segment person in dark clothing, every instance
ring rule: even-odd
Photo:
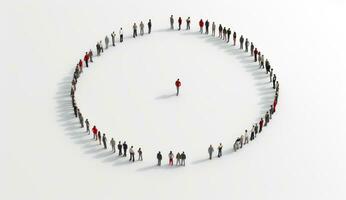
[[[265,122],[264,126],[268,126],[266,125],[268,124],[270,119],[269,120],[269,115],[268,110],[265,115]]]
[[[178,19],[178,30],[181,30],[182,20],[182,18],[180,16]]]
[[[77,108],[78,110],[77,106],[74,106],[74,112],[76,119],[78,117],[77,114]]]
[[[273,113],[274,115],[274,109],[272,104],[270,107],[269,114],[271,120],[272,118]]]
[[[107,139],[105,135],[106,134],[103,134],[102,141],[103,141],[104,149],[107,149]]]
[[[249,44],[248,38],[246,38],[245,43],[245,52],[248,52],[248,48]]]
[[[273,69],[272,67],[269,74],[270,80],[271,83],[272,81],[273,73]]]
[[[181,86],[181,83],[179,79],[177,79],[175,83],[176,89],[177,91],[176,96],[180,95],[179,94],[179,90]]]
[[[90,62],[93,62],[93,58],[92,60],[93,56],[93,53],[91,49],[90,48],[89,53]]]
[[[138,27],[136,23],[134,23],[133,28],[133,38],[137,37],[137,29]]]
[[[275,89],[276,79],[277,79],[275,73],[273,76],[273,89]]]
[[[267,58],[265,61],[266,74],[268,74],[269,73],[271,68],[270,63]]]
[[[186,21],[186,30],[190,30],[190,26],[191,20],[189,16]]]
[[[102,132],[98,131],[98,135],[99,145],[101,145],[101,133]]]
[[[255,136],[254,129],[254,125],[251,131],[250,140],[250,141],[254,140]]]
[[[240,49],[243,49],[243,45],[244,41],[243,35],[242,34],[239,40],[240,44]]]
[[[222,38],[222,34],[223,28],[221,24],[219,26],[219,36],[218,36],[221,40]]]
[[[210,21],[206,20],[205,25],[205,34],[209,34],[209,22]]]
[[[97,56],[101,56],[100,55],[101,50],[99,49],[101,49],[99,41],[96,45],[97,52]]]
[[[171,28],[169,29],[173,30],[174,28],[174,20],[173,15],[171,15],[170,20],[170,26]]]
[[[263,123],[263,119],[262,117],[259,123],[259,133],[263,132],[262,131],[263,125],[264,121]]]
[[[252,56],[253,56],[254,48],[254,46],[252,42],[251,43],[250,47],[251,55]]]
[[[256,122],[255,127],[255,138],[258,133],[258,124]]]
[[[221,142],[218,147],[218,157],[220,158],[222,155],[222,150],[223,146]]]
[[[223,40],[227,41],[227,30],[225,26],[223,29]]]
[[[128,145],[126,144],[126,140],[123,144],[124,155],[122,156],[126,157],[127,155],[127,151]]]
[[[85,52],[84,59],[86,66],[87,68],[88,66],[89,56],[88,52]]]
[[[237,35],[236,32],[233,32],[233,38],[234,46],[236,46],[236,39]]]
[[[138,149],[138,153],[139,157],[138,155],[138,161],[143,161],[142,152],[141,148]]]
[[[81,128],[84,128],[84,119],[81,113],[78,113],[81,126]]]
[[[148,34],[152,33],[151,32],[152,24],[151,19],[149,19],[148,26]]]
[[[119,33],[120,39],[120,43],[124,42],[123,41],[123,32],[122,28],[120,28]]]
[[[181,165],[184,166],[185,166],[186,155],[183,150],[183,153],[180,155],[181,159]]]
[[[169,165],[172,166],[173,166],[174,153],[173,155],[172,151],[171,150],[168,156],[169,156]]]
[[[120,140],[118,144],[118,146],[117,144],[119,154],[117,155],[122,156],[122,145]]]
[[[228,28],[227,31],[227,43],[229,43],[231,32],[230,28]]]
[[[115,35],[114,30],[111,35],[112,39],[112,45],[115,46],[115,41],[116,33]]]
[[[88,119],[85,120],[86,127],[86,131],[89,135],[90,133],[90,124],[88,120]]]
[[[254,53],[254,62],[257,62],[257,56],[258,52],[257,48],[255,48]]]
[[[157,154],[158,166],[161,166],[162,156],[161,152],[159,151]]]

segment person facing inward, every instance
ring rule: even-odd
[[[88,120],[88,119],[85,120],[86,127],[86,131],[89,135],[90,133],[90,124]]]
[[[90,62],[93,62],[93,58],[92,60],[93,56],[93,53],[91,49],[90,48],[89,53]]]
[[[111,35],[112,39],[112,46],[115,46],[115,39],[116,35],[114,31],[113,31]]]
[[[262,131],[262,127],[263,129],[264,121],[262,117],[259,123],[259,133],[263,132]]]
[[[211,160],[212,159],[212,155],[214,151],[214,149],[212,145],[210,145],[208,149],[209,159]]]
[[[143,36],[144,34],[144,24],[141,20],[140,25],[140,35]]]
[[[87,52],[85,52],[84,59],[86,66],[87,67],[88,67],[89,55],[89,53]]]
[[[118,148],[118,153],[119,151],[118,155],[121,156],[122,156],[122,145],[120,140],[117,146]]]
[[[157,156],[158,164],[156,165],[161,166],[162,156],[162,155],[160,151],[157,153]]]
[[[182,18],[180,16],[178,19],[178,30],[181,30],[182,20]]]
[[[209,22],[210,21],[206,20],[205,25],[205,34],[209,34]]]
[[[273,77],[273,82],[272,80],[273,85],[273,89],[275,89],[276,80],[277,78],[276,79],[276,74],[274,74]]]
[[[168,156],[169,158],[169,165],[173,166],[173,161],[174,155],[171,150]]]
[[[212,24],[212,36],[216,37],[215,36],[216,25],[214,21]]]
[[[222,38],[222,32],[223,28],[221,24],[219,24],[219,29],[218,27],[219,31],[219,36],[218,36],[221,40]]]
[[[148,34],[152,33],[151,32],[152,24],[151,19],[149,19],[148,26]]]
[[[242,34],[239,40],[240,44],[240,49],[243,49],[244,38]]]
[[[116,146],[115,148],[116,143],[113,137],[110,141],[111,149],[112,147],[112,152],[115,153],[116,151]]]
[[[104,149],[107,149],[107,139],[105,134],[103,134],[102,140],[104,147]]]
[[[181,156],[179,152],[176,154],[176,165],[180,165],[181,164],[180,159],[181,161]]]
[[[244,137],[244,145],[248,143],[249,143],[249,136],[247,130],[245,130]]]
[[[234,44],[232,45],[236,46],[236,40],[237,36],[236,32],[233,32],[233,40]]]
[[[101,133],[102,132],[98,131],[98,135],[99,145],[101,145]]]
[[[119,31],[120,40],[121,44],[123,41],[123,31],[121,27]]]
[[[191,20],[189,16],[186,20],[186,30],[190,30],[190,26]]]
[[[186,155],[183,150],[183,153],[181,155],[181,165],[184,166],[185,166]]]
[[[254,50],[254,45],[252,41],[250,46],[251,56],[253,56]]]
[[[133,149],[133,147],[132,145],[129,151],[130,155],[130,157],[129,161],[132,162],[130,161],[134,162],[135,160],[134,155],[135,157],[135,153]]]
[[[93,126],[92,130],[93,134],[93,139],[97,140],[97,136],[98,130],[96,127],[97,126]]]
[[[248,38],[246,38],[245,43],[245,52],[248,52],[249,43]]]
[[[268,126],[266,125],[268,124],[270,119],[269,120],[269,115],[268,110],[265,115],[265,122],[264,126]]]
[[[143,161],[142,153],[143,153],[140,147],[137,152],[138,152],[138,161]]]
[[[225,26],[223,29],[223,40],[227,41],[227,30]]]
[[[133,28],[133,37],[134,39],[137,35],[137,27],[136,23],[134,23]]]
[[[109,39],[107,35],[106,35],[105,39],[106,49],[108,49],[109,41]]]
[[[218,147],[218,157],[220,158],[222,155],[222,150],[223,146],[221,142]]]
[[[174,20],[173,15],[171,15],[170,20],[170,27],[173,31],[174,27]]]
[[[126,141],[124,141],[123,146],[122,144],[124,153],[123,156],[126,157],[127,156],[127,152],[128,146],[126,143]]]
[[[181,87],[181,83],[179,79],[177,79],[175,83],[176,89],[177,91],[176,96],[180,95],[179,94],[179,88]]]
[[[257,62],[257,56],[258,52],[257,48],[255,48],[254,53],[254,62]]]
[[[203,32],[204,23],[202,19],[200,19],[199,23],[200,31],[201,35]]]
[[[227,30],[227,42],[228,44],[230,39],[231,33],[231,31],[229,27]]]

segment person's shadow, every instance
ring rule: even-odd
[[[177,95],[175,94],[177,93],[172,93],[174,94],[168,94],[159,96],[154,99],[160,100],[161,99],[166,99],[171,98]]]

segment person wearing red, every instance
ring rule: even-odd
[[[98,130],[96,127],[97,126],[93,126],[92,130],[93,134],[93,139],[97,140],[97,136]]]
[[[261,133],[263,126],[263,124],[264,122],[262,117],[259,123],[259,127],[260,125],[259,129],[259,133]]]
[[[85,52],[84,60],[86,65],[87,68],[88,66],[89,56],[88,52]]]
[[[202,19],[199,21],[200,33],[202,34],[203,33],[203,29],[204,23]]]
[[[179,79],[177,79],[177,82],[176,80],[175,84],[177,91],[176,96],[180,95],[179,94],[179,89],[181,85],[181,83]]]
[[[276,111],[277,101],[276,97],[273,104],[273,113],[277,112]]]
[[[83,63],[81,59],[80,60],[78,64],[80,69],[80,72],[83,72],[82,66],[83,68]]]
[[[178,19],[178,30],[181,30],[182,20],[182,18],[180,16]]]
[[[257,62],[257,56],[258,52],[257,48],[255,48],[254,53],[254,62]]]
[[[234,46],[236,46],[236,40],[237,36],[236,32],[233,32],[233,38]]]

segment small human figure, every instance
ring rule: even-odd
[[[124,152],[123,156],[126,157],[127,156],[127,152],[128,146],[126,143],[126,141],[125,141],[122,146],[123,146],[123,150]]]
[[[266,125],[268,124],[270,119],[269,120],[269,115],[268,110],[265,115],[265,122],[264,126],[268,126]]]
[[[189,16],[186,20],[186,30],[190,30],[190,26],[191,20]]]
[[[179,94],[179,88],[181,87],[181,83],[179,79],[177,79],[177,81],[175,83],[176,89],[177,91],[176,96],[180,95]]]
[[[232,45],[236,46],[236,40],[237,36],[236,32],[233,32],[233,40],[234,44]]]
[[[255,127],[254,124],[251,130],[250,141],[254,140],[255,136],[254,129]]]
[[[80,72],[81,74],[83,71],[83,63],[81,59],[80,59],[78,64]]]
[[[137,25],[138,24],[134,23],[133,28],[133,38],[137,37]]]
[[[173,166],[173,161],[174,155],[171,150],[168,156],[169,158],[169,165]]]
[[[245,52],[248,52],[249,43],[248,38],[246,38],[245,43]]]
[[[88,120],[88,119],[85,120],[86,127],[86,131],[89,135],[90,133],[90,124]]]
[[[273,113],[275,113],[276,112],[277,100],[278,99],[274,99],[273,108]]]
[[[227,30],[225,26],[223,29],[223,40],[226,41],[227,41]]]
[[[81,113],[78,113],[81,126],[81,128],[84,128],[84,121],[83,117]]]
[[[98,41],[96,45],[97,52],[97,56],[101,56],[100,55],[101,50],[99,49],[101,49],[100,44]]]
[[[152,25],[151,19],[149,19],[149,21],[147,25],[148,25],[148,34],[150,34],[151,33]]]
[[[231,31],[229,27],[227,30],[227,42],[228,44],[230,39],[231,33]]]
[[[144,24],[141,20],[140,25],[140,35],[143,36],[144,34]]]
[[[270,63],[267,58],[265,61],[266,74],[268,74],[269,73],[271,68]]]
[[[257,62],[257,56],[258,52],[257,48],[255,48],[254,53],[254,62]]]
[[[182,20],[182,18],[180,16],[178,19],[178,30],[181,30]]]
[[[209,159],[212,160],[212,155],[214,151],[214,149],[212,145],[210,145],[208,149]]]
[[[106,49],[108,49],[109,41],[108,35],[107,37],[106,35],[105,40]]]
[[[218,36],[221,40],[222,38],[222,34],[223,28],[221,24],[219,24],[219,36]]]
[[[97,126],[93,126],[92,130],[93,134],[93,139],[97,140],[97,136],[98,130],[96,127]]]
[[[244,135],[241,135],[240,138],[240,148],[242,148],[244,144]]]
[[[142,153],[143,153],[140,147],[138,150],[139,151],[137,151],[139,156],[138,157],[138,161],[143,161]]]
[[[223,146],[221,142],[218,147],[218,157],[220,158],[222,155],[222,150]]]
[[[273,113],[274,115],[274,110],[273,105],[270,105],[269,116],[271,120],[272,118]],[[274,101],[275,101],[275,100],[274,99]]]
[[[87,68],[88,66],[89,56],[88,52],[85,52],[84,59],[84,61],[86,65]]]
[[[257,136],[258,132],[258,125],[259,124],[255,123],[255,138]]]
[[[274,74],[273,77],[273,82],[272,80],[273,84],[273,89],[275,89],[276,80],[277,78],[276,79],[276,74]]]
[[[133,146],[131,146],[129,151],[130,155],[130,157],[129,161],[132,162],[130,161],[134,162],[135,160],[134,155],[135,157],[135,153],[133,149]]]
[[[262,131],[263,126],[264,122],[262,117],[259,123],[259,133],[263,132]]]
[[[199,23],[200,31],[201,35],[203,32],[204,23],[202,19],[200,19]]]
[[[172,14],[170,18],[170,22],[171,30],[175,29],[174,28],[174,19]]]
[[[117,146],[118,148],[118,153],[119,151],[118,155],[121,156],[122,156],[122,145],[120,140]]]
[[[272,82],[273,72],[273,67],[270,71],[269,75],[270,79],[270,82]]]
[[[205,34],[209,34],[209,22],[207,19],[205,22]]]
[[[252,42],[251,42],[250,46],[251,56],[253,56],[254,52],[254,46]]]
[[[240,44],[240,49],[243,49],[243,45],[244,41],[243,35],[242,34],[239,40]]]
[[[214,21],[212,24],[212,36],[216,37],[215,36],[216,25]]]
[[[179,152],[176,154],[176,165],[180,165],[181,164],[180,159],[181,161],[181,156]]]
[[[113,31],[111,35],[112,39],[112,45],[115,46],[115,39],[116,35],[114,31]]]
[[[102,54],[104,51],[103,45],[102,41],[99,42],[100,46],[100,50]]]
[[[185,166],[186,155],[183,150],[183,153],[181,155],[181,165],[184,166]]]
[[[249,143],[249,136],[247,130],[245,130],[244,139],[244,145],[248,143]]]
[[[107,139],[104,133],[102,139],[102,140],[104,147],[104,149],[107,149]]]
[[[112,152],[115,153],[116,152],[116,148],[115,147],[116,143],[113,137],[110,141],[110,144],[112,148]]]
[[[120,40],[121,44],[123,41],[123,31],[121,27],[119,31]]]
[[[264,69],[262,68],[264,68],[264,63],[265,59],[264,61],[264,55],[262,53],[261,57],[260,68]]]
[[[161,166],[162,156],[161,152],[159,151],[157,154],[158,166]]]
[[[102,132],[98,131],[98,135],[97,136],[99,141],[99,145],[101,145],[101,133]]]
[[[93,62],[93,58],[92,60],[93,56],[93,52],[90,48],[89,53],[90,62]]]

